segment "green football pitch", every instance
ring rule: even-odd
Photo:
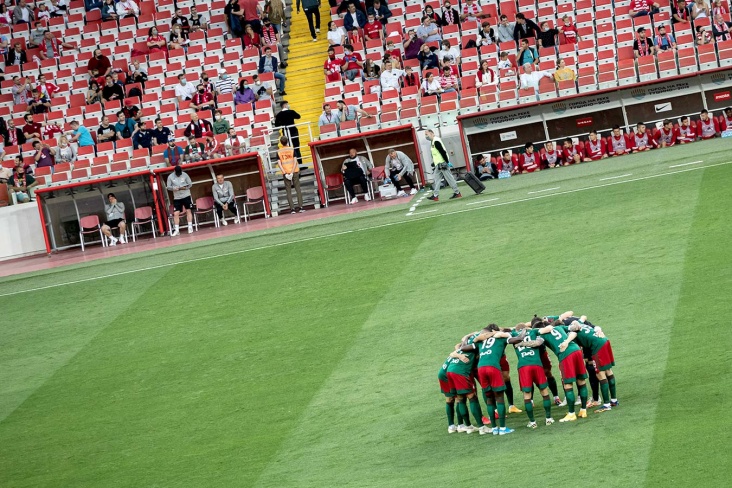
[[[732,286],[732,143],[724,139],[491,182],[485,194],[431,203],[420,192],[410,203],[307,223],[0,280],[3,317],[0,327],[0,487],[439,487],[461,482],[509,483],[514,486],[728,486],[732,475],[730,405]],[[509,414],[507,424],[517,432],[501,437],[447,433],[444,402],[437,385],[437,370],[460,337],[489,323],[511,326],[534,315],[567,311],[585,314],[604,328],[613,345],[620,406],[608,413],[529,431],[525,414]],[[566,407],[553,410],[555,420],[565,415]],[[519,407],[517,374],[511,371]],[[516,353],[507,351],[513,369]]]

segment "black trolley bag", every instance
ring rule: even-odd
[[[482,181],[471,172],[467,172],[463,175],[463,179],[473,191],[477,194],[481,194],[486,188]]]

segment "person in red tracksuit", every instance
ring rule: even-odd
[[[699,138],[704,140],[716,137],[720,134],[719,122],[714,117],[710,117],[708,111],[705,109],[701,111],[700,120],[697,124],[697,135]]]
[[[688,116],[683,116],[681,119],[681,123],[677,130],[677,141],[681,144],[690,143],[696,141],[697,136],[695,127],[690,125],[690,120]]]
[[[603,159],[608,157],[606,141],[600,137],[594,129],[589,134],[589,138],[585,145],[585,156],[584,160],[585,162]]]
[[[654,138],[657,147],[663,148],[666,147],[671,147],[676,144],[677,138],[678,130],[674,128],[671,120],[667,119],[663,121],[663,127],[655,133]]]
[[[724,131],[725,130],[732,130],[732,107],[727,107],[729,108],[724,109],[724,115],[722,118],[720,125],[720,129]]]
[[[562,153],[554,148],[554,145],[552,141],[548,141],[550,142],[545,143],[545,150],[541,157],[542,169],[551,168],[557,167],[562,165]]]
[[[539,159],[538,155],[534,152],[534,148],[533,143],[529,142],[525,144],[525,150],[524,154],[521,154],[519,158],[518,171],[521,173],[531,173],[540,170]]]
[[[645,124],[643,122],[639,122],[637,125],[635,134],[630,137],[632,145],[634,152],[638,152],[647,151],[653,149],[657,147],[655,141],[651,136],[650,132],[647,132]]]
[[[632,144],[627,136],[618,125],[614,125],[612,134],[608,139],[608,153],[613,156],[620,156],[632,153]]]
[[[563,145],[562,149],[564,165],[568,165],[577,163],[583,160],[577,161],[574,155],[583,154],[579,146],[574,144],[572,138],[568,138],[563,141]]]

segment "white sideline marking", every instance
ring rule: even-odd
[[[418,212],[414,213],[414,215],[418,215],[428,213],[435,212],[439,209],[432,209],[434,210],[430,210]]]
[[[632,176],[632,174],[628,173],[629,174],[625,174],[617,176],[608,177],[599,179],[599,181],[603,181],[617,179],[629,176]]]
[[[493,198],[489,199],[481,200],[480,201],[468,203],[465,205],[468,206],[475,205],[489,202],[498,200],[500,198]]]
[[[552,187],[554,188],[550,188],[536,191],[532,191],[528,192],[529,195],[534,194],[546,192],[554,190],[560,189],[560,187]]]
[[[356,232],[360,232],[420,221],[428,219],[441,217],[490,208],[502,206],[584,191],[651,179],[693,171],[732,164],[732,161],[712,164],[701,167],[688,168],[675,171],[640,177],[627,180],[617,181],[554,193],[532,196],[506,202],[500,202],[485,206],[450,211],[435,215],[419,217],[414,219],[408,219],[365,227],[353,230],[342,231],[318,236],[296,239],[289,241],[228,252],[215,255],[189,259],[131,270],[123,271],[100,276],[65,282],[23,290],[18,290],[6,293],[0,294],[0,298],[76,284],[152,270],[203,261],[261,250],[274,248],[332,237]]]
[[[692,162],[684,163],[676,165],[669,166],[669,169],[674,168],[681,167],[689,165],[698,164],[704,162],[702,161],[694,161]]]

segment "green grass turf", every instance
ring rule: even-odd
[[[0,294],[150,267],[156,269],[3,297],[6,319],[0,325],[0,487],[443,486],[463,477],[548,486],[598,482],[611,486],[723,486],[732,473],[726,458],[731,434],[722,409],[729,404],[730,343],[725,319],[732,311],[732,258],[729,217],[732,165],[710,166],[730,161],[728,141],[715,142],[493,182],[484,196],[436,204],[425,201],[407,218],[407,205],[292,227],[0,280]],[[453,344],[465,333],[492,321],[508,326],[529,316],[567,310],[585,313],[604,327],[613,343],[621,408],[586,420],[527,431],[525,414],[510,415],[507,424],[518,431],[509,437],[448,434],[436,373]],[[612,183],[599,179],[631,172],[634,178],[693,168],[668,166],[703,158],[705,169],[552,196],[528,192],[560,186],[562,192]],[[515,352],[507,351],[510,364],[515,365]]]

